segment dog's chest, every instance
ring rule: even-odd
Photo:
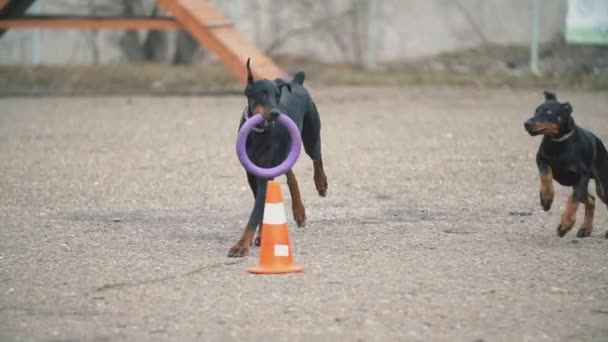
[[[248,137],[246,145],[247,153],[251,160],[257,165],[261,167],[273,167],[277,165],[286,158],[289,151],[290,141],[289,137],[285,131],[278,127],[273,127],[268,131],[261,133],[253,133]]]
[[[556,160],[549,162],[552,169],[554,178],[559,184],[566,186],[572,186],[578,183],[581,177],[581,170],[579,165],[576,160],[563,159],[559,160]]]

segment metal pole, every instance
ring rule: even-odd
[[[241,0],[233,0],[232,2],[231,11],[231,15],[234,27],[238,30],[240,28],[241,16],[242,18],[243,1]]]
[[[32,46],[31,63],[34,65],[40,65],[40,56],[41,34],[41,29],[36,29],[33,31]],[[36,0],[33,5],[33,12],[38,16],[41,12],[41,4],[42,0]]]
[[[530,70],[533,74],[537,75],[541,74],[538,68],[539,42],[539,37],[540,15],[540,0],[531,0],[532,12],[531,44],[530,49]]]
[[[368,18],[367,22],[368,26],[367,39],[367,52],[366,65],[368,69],[375,69],[377,66],[377,54],[378,38],[379,34],[378,29],[379,29],[378,20],[378,0],[368,0]]]

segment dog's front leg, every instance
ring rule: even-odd
[[[596,192],[601,201],[605,203],[608,208],[608,195],[604,189],[605,187],[608,188],[608,182],[607,182],[603,180],[608,179],[608,170],[606,170],[607,172],[605,178],[601,178],[601,176],[597,175],[595,179],[596,187]],[[606,230],[605,234],[605,238],[608,239],[608,230]]]
[[[313,177],[316,188],[320,197],[325,197],[327,193],[328,185],[327,178],[324,169],[322,160],[319,156],[319,158],[313,161],[314,174]]]
[[[248,254],[249,249],[252,244],[256,230],[261,225],[263,217],[266,193],[267,185],[267,180],[256,178],[257,189],[256,190],[256,195],[253,209],[248,222],[239,241],[229,250],[228,257],[242,257]],[[261,233],[259,237],[261,240]]]
[[[305,208],[303,204],[297,180],[292,170],[289,170],[286,174],[287,182],[289,189],[292,201],[292,210],[294,219],[299,227],[304,227],[306,222],[306,217]]]
[[[537,163],[539,171],[541,184],[540,189],[540,199],[541,205],[544,211],[548,211],[552,204],[554,198],[553,177],[552,167],[538,159]]]
[[[565,236],[567,232],[571,230],[575,223],[576,219],[576,214],[579,206],[581,202],[588,204],[589,200],[587,189],[590,177],[587,173],[583,173],[580,180],[578,184],[574,186],[573,192],[568,198],[566,206],[562,215],[560,223],[557,229],[557,233],[559,237]]]
[[[585,212],[584,219],[583,223],[577,233],[577,237],[582,238],[590,236],[593,229],[593,224],[595,205],[595,198],[591,195],[587,193],[587,197],[584,202],[585,206]]]
[[[563,237],[571,230],[575,223],[576,219],[576,214],[578,209],[579,203],[574,201],[574,194],[569,194],[567,202],[564,211],[562,214],[560,223],[557,228],[557,233],[559,237]]]
[[[583,223],[577,233],[577,237],[586,237],[590,236],[593,229],[593,222],[595,207],[595,198],[588,193],[588,188],[589,182],[591,177],[589,172],[585,171],[581,177],[579,184],[576,185],[574,189],[573,196],[574,201],[584,203],[585,207],[585,214]]]

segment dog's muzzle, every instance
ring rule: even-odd
[[[530,119],[524,122],[524,127],[527,132],[532,136],[534,136],[540,134],[540,132],[534,131],[534,127],[535,127],[534,123],[532,119]]]
[[[278,117],[280,113],[277,109],[273,109],[269,111],[270,120],[275,121]]]
[[[271,114],[271,118],[270,120],[266,120],[261,124],[257,126],[252,129],[252,132],[258,133],[262,133],[264,132],[266,128],[270,128],[275,126],[276,119],[278,116],[279,112],[278,111],[276,116],[273,116],[273,114],[271,111],[270,116]],[[246,122],[250,117],[249,114],[249,108],[247,105],[244,109],[243,113],[243,117]]]

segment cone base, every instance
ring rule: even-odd
[[[303,272],[304,267],[295,265],[290,265],[288,266],[260,266],[249,268],[248,267],[247,271],[254,274],[281,274],[292,273]]]

